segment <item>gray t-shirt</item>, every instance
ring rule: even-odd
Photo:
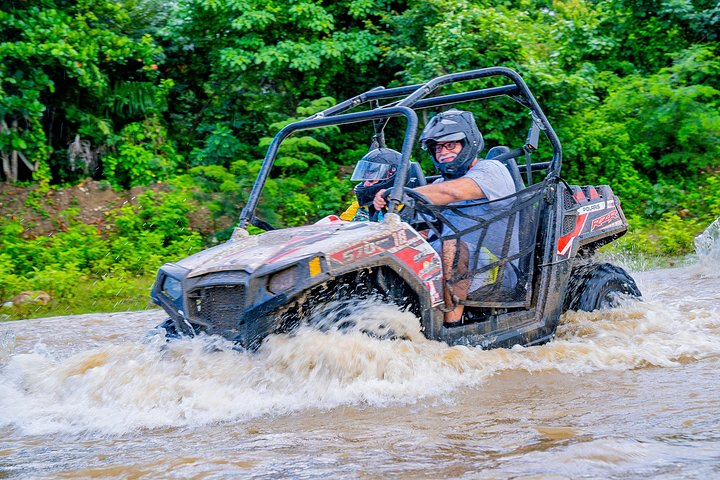
[[[490,224],[484,237],[480,243],[483,229],[472,230],[478,223],[478,219],[490,219],[512,206],[515,198],[492,202],[517,192],[508,169],[500,162],[495,160],[479,160],[462,178],[472,179],[485,193],[486,199],[466,200],[449,204],[454,207],[468,205],[457,213],[452,210],[446,210],[445,217],[452,226],[444,224],[441,235],[445,237],[459,231],[471,230],[460,234],[460,239],[467,244],[470,252],[470,260],[469,271],[476,270],[497,261],[502,255],[503,244],[508,233],[508,218],[503,218]],[[470,292],[496,281],[498,274],[497,267],[472,276]],[[512,229],[510,246],[507,256],[519,252],[518,235],[518,222],[516,218]],[[503,286],[513,288],[518,279],[512,267],[507,267],[503,273]],[[440,252],[440,240],[431,243],[436,250]],[[443,182],[443,177],[434,183]],[[470,218],[463,215],[468,215],[476,219]]]
[[[501,162],[494,160],[480,160],[461,178],[468,178],[474,181],[484,192],[488,201],[495,200],[515,193],[515,188],[514,183],[509,171]],[[472,204],[476,200],[464,201]],[[458,205],[463,204],[463,202],[458,202],[452,205]],[[445,179],[442,178],[437,181],[440,182]]]

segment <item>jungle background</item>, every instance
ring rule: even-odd
[[[720,8],[715,0],[527,0],[511,1],[419,0],[0,0],[0,266],[0,313],[4,319],[87,312],[146,308],[152,278],[160,265],[229,238],[271,138],[283,126],[375,86],[409,85],[451,72],[500,65],[516,69],[529,84],[563,142],[563,176],[569,183],[612,184],[631,223],[631,232],[610,248],[633,255],[676,257],[692,251],[692,239],[720,214]],[[260,216],[278,226],[292,226],[342,211],[351,198],[350,170],[368,148],[368,138],[335,128],[293,138],[277,163],[275,178],[267,185],[273,195],[261,205]],[[486,110],[475,112],[487,140],[492,141],[492,132],[517,119]],[[343,153],[330,159],[323,154],[331,150]]]

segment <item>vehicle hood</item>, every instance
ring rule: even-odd
[[[299,259],[315,255],[326,256],[357,243],[385,236],[404,226],[399,222],[391,225],[387,222],[378,223],[372,222],[334,222],[330,224],[324,224],[270,231],[225,243],[195,254],[174,264],[189,270],[187,277],[194,277],[220,271],[244,271],[250,274],[261,268],[280,268],[284,265],[294,263]]]

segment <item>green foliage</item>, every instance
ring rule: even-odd
[[[137,196],[135,204],[126,204],[109,215],[110,229],[102,236],[97,227],[79,222],[77,207],[72,207],[62,212],[62,229],[53,235],[25,238],[24,226],[17,221],[0,221],[0,300],[6,301],[22,291],[44,291],[53,297],[51,305],[44,307],[37,306],[13,307],[13,315],[20,316],[49,311],[62,304],[85,308],[92,303],[106,309],[110,308],[106,295],[112,292],[115,299],[112,305],[127,304],[142,308],[147,304],[147,288],[143,289],[137,286],[143,284],[148,287],[149,279],[163,263],[195,253],[203,247],[203,240],[199,233],[191,230],[188,219],[190,191],[178,187],[162,192],[148,191]]]
[[[720,72],[720,64],[713,52],[705,48],[695,48],[688,51],[680,52],[672,66],[648,77],[632,76],[619,80],[612,90],[606,104],[608,115],[622,119],[634,143],[647,145],[648,154],[639,165],[651,179],[670,178],[677,180],[690,176],[693,180],[707,167],[715,163],[720,154],[720,114],[717,109],[720,104],[720,91],[709,84]]]
[[[233,134],[230,128],[221,124],[217,124],[208,138],[205,139],[203,148],[194,148],[191,154],[192,165],[221,165],[227,167],[234,161],[241,157],[248,152],[248,148],[242,144]]]
[[[174,173],[180,159],[170,142],[166,141],[167,134],[156,117],[151,117],[142,122],[131,123],[122,130],[116,145],[117,152],[106,156],[103,161],[105,166],[104,172],[109,182],[116,187],[127,188],[134,186],[147,185],[153,182],[165,180]]]
[[[265,185],[259,208],[260,216],[276,226],[286,225],[291,226],[303,225],[329,214],[337,214],[343,210],[344,200],[353,187],[346,179],[338,179],[338,160],[328,142],[332,142],[333,135],[339,131],[339,127],[330,127],[325,129],[312,130],[311,134],[293,136],[283,141],[279,149],[272,176]],[[296,110],[300,117],[290,118],[271,125],[271,131],[278,131],[289,123],[305,118],[334,104],[334,99],[325,97],[307,103]],[[265,137],[260,140],[261,147],[268,147],[274,139]],[[354,163],[360,158],[356,157],[347,160]]]
[[[644,258],[665,257],[676,258],[694,252],[694,238],[701,233],[708,225],[693,219],[683,218],[674,213],[668,212],[663,214],[659,220],[651,223],[639,218],[630,219],[633,228],[628,234],[609,246],[610,251],[620,252],[635,257]]]
[[[161,110],[153,91],[158,88],[155,82],[161,51],[149,35],[129,36],[125,34],[129,19],[122,3],[103,0],[90,0],[79,2],[65,2],[49,0],[40,6],[32,2],[12,2],[0,11],[0,121],[4,127],[0,135],[0,152],[7,154],[13,150],[21,152],[30,162],[39,165],[35,172],[21,171],[18,177],[48,179],[47,160],[54,149],[66,150],[67,140],[77,134],[89,139],[96,150],[109,139],[114,121],[104,116],[115,107],[114,113],[123,116]],[[144,92],[139,97],[129,91]],[[66,164],[55,167],[66,170]],[[64,176],[56,170],[59,179]]]
[[[33,268],[33,270],[27,277],[28,284],[35,290],[43,291],[54,297],[61,298],[70,298],[74,297],[78,289],[82,273],[74,263],[66,263],[62,264],[56,263]]]
[[[517,69],[534,91],[563,143],[563,177],[575,184],[610,184],[621,199],[634,231],[618,247],[672,255],[690,251],[693,236],[720,214],[720,57],[717,1],[699,0],[601,0],[490,2],[482,0],[427,0],[422,2],[279,0],[121,0],[45,1],[0,1],[0,154],[4,161],[19,151],[36,170],[18,164],[17,180],[32,180],[41,184],[26,206],[57,225],[55,235],[28,239],[20,222],[0,222],[0,296],[7,299],[21,290],[49,288],[54,274],[74,288],[57,294],[67,302],[95,301],[101,308],[138,303],[127,297],[164,261],[185,255],[227,237],[246,200],[272,138],[285,125],[373,87],[415,83],[449,72],[499,65]],[[346,175],[367,149],[371,134],[354,125],[296,133],[283,142],[256,214],[277,227],[303,224],[343,210],[353,188]],[[111,228],[102,231],[79,223],[72,208],[56,219],[39,200],[52,185],[75,182],[90,175],[123,189],[162,182],[164,191],[145,193],[109,217]],[[509,101],[473,110],[489,147],[498,144],[517,146],[525,139],[508,132],[528,121]],[[200,208],[216,234],[204,239],[189,227],[188,214]],[[400,128],[391,122],[386,130],[391,148]],[[13,173],[4,167],[0,180],[10,180]],[[415,158],[431,169],[424,152]]]
[[[10,298],[14,294],[24,289],[23,278],[15,273],[15,265],[11,256],[6,253],[0,253],[0,299]]]
[[[137,196],[137,205],[127,204],[111,215],[115,225],[114,236],[118,239],[131,239],[139,236],[148,235],[147,242],[156,244],[161,247],[165,247],[187,235],[191,234],[187,214],[190,207],[186,197],[186,192],[179,190],[172,190],[168,192],[155,192],[150,190]]]
[[[203,0],[183,0],[178,3],[178,15],[167,31],[169,46],[168,72],[176,81],[172,134],[181,140],[184,149],[193,152],[193,165],[220,164],[229,168],[229,161],[263,156],[263,151],[256,148],[259,138],[266,135],[271,124],[284,121],[305,100],[322,96],[345,98],[361,90],[392,80],[394,72],[380,68],[383,52],[379,43],[384,34],[384,21],[399,4],[385,0],[343,0],[335,2],[272,0],[268,1],[242,0],[227,2]],[[228,131],[249,149],[238,152],[221,133]]]
[[[705,219],[704,199],[692,199],[702,179],[720,156],[720,91],[712,86],[720,66],[714,54],[707,48],[699,47],[678,53],[674,64],[650,76],[631,75],[623,78],[607,74],[601,82],[606,93],[605,102],[561,122],[560,137],[568,139],[564,144],[565,160],[564,176],[582,182],[611,184],[629,211],[642,211],[652,218],[659,219],[664,214],[689,209],[693,217]],[[704,193],[711,202],[720,195],[707,188]]]

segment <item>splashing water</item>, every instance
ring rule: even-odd
[[[14,351],[16,343],[16,339],[14,331],[8,330],[4,332],[0,331],[0,365],[2,365],[7,362],[7,361]]]
[[[554,341],[543,346],[485,351],[461,346],[452,347],[423,338],[416,317],[391,306],[374,303],[355,305],[347,318],[355,327],[347,329],[302,327],[291,335],[272,335],[255,354],[234,350],[233,345],[219,338],[204,336],[167,343],[159,334],[144,342],[129,338],[118,340],[117,325],[159,323],[156,312],[128,313],[104,320],[99,316],[83,316],[85,328],[68,328],[72,318],[34,320],[9,324],[20,333],[15,353],[3,346],[1,352],[9,352],[0,371],[0,426],[17,428],[28,434],[86,431],[120,433],[149,428],[194,426],[287,414],[309,409],[329,409],[342,405],[381,406],[411,404],[425,397],[441,398],[460,388],[478,386],[500,371],[556,371],[576,375],[605,370],[619,371],[647,367],[671,367],[720,355],[720,319],[717,314],[717,290],[689,298],[678,291],[708,280],[717,283],[711,272],[698,267],[673,270],[674,281],[668,282],[664,274],[642,276],[639,283],[647,301],[629,303],[618,309],[593,313],[571,312],[565,315]],[[363,332],[380,328],[392,330],[400,340],[381,340]],[[53,331],[50,345],[46,341],[27,342],[41,331]],[[67,339],[88,335],[74,344]],[[666,301],[668,292],[677,300]]]
[[[163,312],[153,311],[59,317],[0,324],[0,477],[27,478],[324,478],[522,478],[712,478],[717,472],[720,406],[717,396],[717,369],[720,365],[720,270],[718,262],[704,261],[694,265],[634,274],[644,299],[601,312],[568,312],[561,320],[556,339],[542,346],[484,351],[476,348],[452,347],[425,339],[414,315],[376,302],[343,305],[343,322],[333,319],[335,306],[292,334],[271,336],[255,354],[239,351],[221,338],[204,336],[168,342],[160,335],[145,335],[148,328],[163,322]]]
[[[160,335],[140,338],[149,325],[161,323],[163,313],[156,311],[37,319],[3,324],[0,330],[0,427],[11,428],[26,435],[94,432],[103,435],[169,427],[195,427],[284,415],[319,409],[327,411],[340,406],[395,407],[414,404],[423,399],[444,402],[463,389],[479,387],[502,372],[555,372],[575,376],[597,372],[628,371],[650,367],[671,368],[720,356],[720,269],[711,256],[703,262],[687,267],[635,274],[645,301],[632,301],[612,310],[593,312],[569,312],[563,317],[555,340],[543,346],[486,351],[430,341],[421,334],[418,320],[413,315],[376,301],[342,305],[344,317],[341,329],[333,318],[334,307],[289,335],[271,335],[256,353],[241,352],[219,337],[204,336],[168,342]],[[719,242],[715,238],[709,248],[714,252]]]
[[[718,218],[701,234],[694,239],[696,253],[700,260],[704,262],[708,261],[716,264],[720,263],[720,218]]]

